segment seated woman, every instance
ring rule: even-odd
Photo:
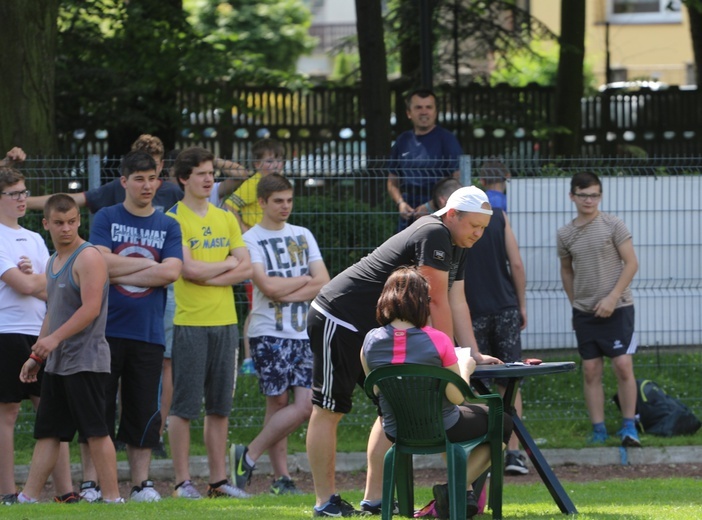
[[[467,381],[475,368],[475,360],[469,356],[457,357],[453,342],[446,334],[429,326],[430,312],[429,284],[416,268],[402,267],[394,271],[387,280],[377,304],[376,317],[382,326],[372,330],[366,335],[361,353],[361,359],[366,375],[375,368],[400,362],[444,367],[458,374]],[[443,412],[444,425],[448,439],[453,442],[459,442],[477,437],[486,433],[488,426],[488,410],[486,406],[466,403],[461,392],[453,385],[449,384],[446,389],[446,395]],[[489,445],[483,444],[472,450],[469,456],[467,474],[467,518],[473,517],[478,511],[477,501],[471,485],[489,466],[490,460]],[[448,519],[448,490],[446,485],[436,485],[434,491],[436,517]],[[391,410],[380,394],[379,398],[384,432],[390,440],[394,441],[396,426]],[[503,440],[506,445],[512,431],[512,418],[505,414]]]

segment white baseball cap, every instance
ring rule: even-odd
[[[471,212],[480,213],[488,215],[492,215],[494,211],[481,207],[486,203],[490,206],[488,198],[485,192],[476,186],[469,186],[460,188],[452,193],[448,199],[445,206],[434,213],[437,217],[446,213],[451,209],[467,212]]]

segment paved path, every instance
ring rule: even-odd
[[[600,448],[570,449],[543,449],[542,453],[552,466],[567,465],[609,465],[622,463],[622,450],[617,447],[604,447]],[[662,448],[631,448],[626,450],[625,454],[627,463],[634,465],[661,464],[702,463],[702,446],[681,446]],[[337,471],[355,471],[365,469],[366,457],[364,453],[338,453],[337,458]],[[170,480],[174,478],[172,462],[166,459],[152,461],[150,475],[155,480]],[[415,468],[441,468],[446,466],[438,454],[429,456],[416,456],[415,461]],[[309,466],[305,452],[289,456],[289,468],[291,472],[309,472]],[[206,457],[191,457],[190,465],[192,478],[202,478],[208,476]],[[27,477],[29,466],[15,466],[15,482],[24,483]],[[263,474],[272,472],[268,458],[265,454],[257,463],[257,470]],[[120,461],[118,465],[119,479],[129,480],[129,469],[126,461]],[[73,463],[72,470],[74,480],[81,480],[81,466]]]

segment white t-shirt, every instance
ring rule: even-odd
[[[46,311],[46,306],[45,302],[35,297],[22,295],[0,279],[0,333],[18,333],[38,336]],[[31,260],[34,273],[40,274],[45,272],[49,254],[43,239],[40,235],[24,228],[14,229],[0,224],[0,277],[12,268],[16,268],[21,256],[26,256]]]
[[[303,227],[286,224],[282,230],[267,230],[257,224],[245,233],[243,237],[250,254],[252,263],[262,264],[268,276],[293,277],[301,276],[309,273],[309,264],[323,259],[315,238],[309,230]],[[261,293],[254,283],[253,303],[247,337],[271,336],[280,338],[299,339],[308,339],[306,330],[307,316],[310,302],[281,303],[272,301]]]
[[[219,193],[219,188],[222,182],[215,182],[208,200],[209,202],[218,207],[221,207],[222,201],[223,203],[223,198],[220,198]]]

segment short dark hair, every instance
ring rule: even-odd
[[[44,218],[48,220],[52,211],[55,211],[61,213],[66,213],[73,209],[79,210],[78,205],[74,199],[70,195],[63,193],[59,193],[53,195],[48,198],[44,206],[43,215],[44,213]]]
[[[128,177],[133,173],[149,171],[155,171],[157,167],[156,162],[152,155],[143,150],[136,149],[129,152],[123,157],[121,165],[121,176]]]
[[[582,171],[582,172],[575,173],[571,179],[570,189],[572,194],[575,194],[576,188],[583,189],[593,186],[600,186],[600,192],[602,192],[602,184],[598,176],[594,172],[588,171]]]
[[[179,153],[174,164],[174,171],[177,179],[188,179],[194,168],[207,161],[214,161],[214,157],[213,153],[205,148],[194,146],[185,149]]]
[[[157,156],[161,159],[163,159],[165,150],[163,143],[160,138],[149,134],[141,134],[132,145],[131,150],[140,150],[144,151],[152,156]]]
[[[462,184],[456,179],[452,177],[447,177],[438,181],[434,187],[432,193],[432,201],[433,205],[436,210],[441,209],[441,198],[447,199],[453,192],[462,187]]]
[[[284,154],[284,147],[282,143],[272,139],[262,139],[253,144],[251,151],[252,156],[254,161],[258,161],[262,159],[265,153],[271,153],[277,157],[282,157]]]
[[[402,266],[393,271],[387,280],[376,306],[376,320],[382,325],[386,325],[397,319],[409,322],[420,329],[427,325],[430,314],[429,282],[415,267]]]
[[[412,97],[417,96],[421,98],[433,97],[436,104],[437,98],[435,93],[431,89],[425,88],[416,88],[408,93],[405,98],[406,107],[408,110],[411,106]]]
[[[17,170],[13,168],[7,167],[2,167],[0,170],[0,191],[4,191],[7,187],[12,186],[20,182],[26,180],[22,173]]]
[[[281,175],[276,173],[271,174],[261,178],[257,186],[257,198],[267,200],[273,193],[294,189],[291,183],[288,179]]]
[[[480,167],[480,177],[483,181],[484,185],[491,185],[495,183],[504,181],[510,177],[510,172],[506,165],[498,159],[490,158]]]

